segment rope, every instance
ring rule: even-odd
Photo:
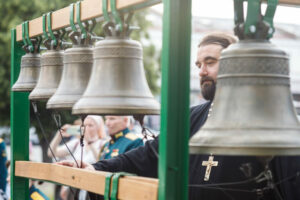
[[[50,144],[47,138],[42,124],[39,117],[39,113],[38,111],[36,102],[32,102],[32,105],[35,116],[37,120],[43,136],[52,155],[54,160],[57,162],[58,162],[58,161],[51,147],[50,148]],[[72,193],[74,197],[74,192],[71,187],[70,190]],[[60,134],[63,140],[63,137],[59,128]],[[64,143],[68,149],[70,151],[68,147],[65,142]],[[75,161],[77,164],[76,160]]]
[[[61,116],[58,114],[53,113],[52,116],[54,120],[58,130],[60,134],[62,140],[68,151],[75,162],[77,167],[79,168],[79,167],[78,163],[73,154],[66,143],[62,134],[61,129]],[[57,116],[57,120],[56,118]]]
[[[57,162],[56,156],[55,155],[51,147],[50,148],[50,144],[47,138],[42,124],[39,117],[39,113],[38,111],[36,102],[32,102],[32,104],[33,110],[39,126],[41,130],[43,137],[45,140],[50,151],[52,155],[54,160]]]

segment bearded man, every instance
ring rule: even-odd
[[[210,155],[190,155],[189,172],[189,200],[215,200],[219,199],[226,200],[240,199],[247,200],[252,200],[261,199],[265,200],[284,199],[293,200],[300,199],[300,182],[299,177],[292,179],[285,179],[298,170],[300,170],[300,166],[299,162],[293,162],[297,157],[279,158],[273,159],[271,165],[271,170],[265,172],[265,165],[258,157],[242,156],[214,156],[214,160],[215,164],[207,171],[209,165],[207,165]],[[206,121],[216,88],[217,75],[219,70],[219,61],[222,50],[226,48],[236,41],[234,37],[221,33],[210,34],[203,38],[198,47],[197,58],[196,64],[199,68],[200,84],[202,95],[208,102],[191,108],[190,119],[190,137],[196,133]],[[100,161],[92,165],[84,165],[85,169],[115,172],[123,171],[136,174],[140,176],[157,178],[158,174],[158,160],[156,153],[158,150],[158,139],[147,142],[144,146],[108,160]],[[60,164],[73,167],[75,166],[73,162],[61,162]],[[95,195],[91,195],[92,199],[101,199],[101,197]],[[272,183],[277,182],[271,186],[268,179],[273,179]],[[288,166],[290,162],[293,166]]]

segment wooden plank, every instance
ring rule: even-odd
[[[279,4],[285,5],[298,6],[300,5],[300,0],[279,0]]]
[[[84,0],[81,4],[81,20],[83,21],[88,20],[102,16],[102,0]],[[69,19],[69,7],[65,7],[52,13],[52,30],[58,30],[62,28],[70,26]],[[129,11],[125,8],[132,7],[141,8],[157,4],[162,2],[162,0],[117,0],[117,9],[121,11],[124,10]],[[29,37],[35,37],[42,34],[42,17],[40,17],[29,21]],[[300,0],[279,0],[279,4],[283,5],[296,6],[300,6]],[[17,34],[17,41],[22,41],[22,26],[18,24],[16,28]],[[76,9],[74,9],[74,16],[75,16],[74,20],[76,23]],[[108,9],[110,11],[110,5]]]
[[[300,4],[300,0],[279,0],[278,3],[280,5],[297,6],[299,6]],[[267,0],[263,0],[263,2],[267,2]]]
[[[81,20],[84,21],[103,16],[102,15],[102,0],[84,0],[81,4]],[[62,28],[70,26],[70,21],[69,23],[70,15],[70,11],[69,6],[64,8],[63,8],[52,13],[52,30],[58,30]],[[156,4],[161,2],[161,0],[116,0],[117,5],[117,9],[121,11],[129,7],[133,7],[142,8],[147,6]],[[29,21],[29,37],[35,37],[43,33],[42,24],[42,17],[40,17]],[[22,41],[22,24],[16,26],[17,36],[17,41]],[[74,21],[76,24],[76,6],[74,6]],[[110,5],[108,5],[108,9],[110,12]]]
[[[105,176],[108,172],[96,171],[92,171],[81,169],[68,167],[50,163],[41,163],[26,161],[15,161],[15,176],[24,177],[28,178],[48,181],[70,186],[78,188],[99,194],[104,194],[105,182]],[[142,200],[157,200],[158,188],[158,179],[139,177],[131,177],[129,176],[127,177],[120,178],[119,183],[118,199],[131,200],[135,199]]]

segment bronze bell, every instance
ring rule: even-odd
[[[32,91],[36,84],[38,79],[40,68],[40,55],[38,52],[30,53],[32,52],[27,52],[21,59],[20,73],[18,79],[15,83],[12,88],[12,91],[19,91],[28,92]]]
[[[29,97],[30,100],[46,100],[50,98],[55,92],[59,84],[63,67],[63,51],[59,50],[49,50],[42,54],[41,59],[41,68],[39,78],[35,88],[34,89],[30,94]]]
[[[160,105],[153,97],[146,80],[143,64],[143,53],[141,44],[139,42],[129,39],[128,35],[116,36],[107,36],[104,40],[97,42],[94,51],[94,64],[90,80],[84,94],[74,106],[72,112],[74,114],[109,114],[116,115],[139,114],[159,114]]]
[[[64,54],[63,63],[64,63],[62,75],[59,85],[56,91],[52,97],[51,97],[47,103],[47,109],[71,109],[74,103],[80,98],[84,91],[87,85],[90,76],[91,70],[93,63],[93,53],[92,49],[90,45],[78,44],[80,45],[75,45],[71,48],[65,50]]]
[[[232,45],[227,49],[222,52],[217,83],[217,88],[215,97],[210,114],[205,124],[190,140],[190,153],[204,154],[247,155],[267,156],[272,155],[300,155],[300,127],[293,104],[290,88],[289,67],[289,59],[287,54],[267,41],[245,40]]]

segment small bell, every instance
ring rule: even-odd
[[[64,65],[63,67],[62,76],[58,88],[54,94],[47,103],[47,109],[71,109],[73,105],[82,95],[87,85],[90,75],[93,63],[93,51],[91,45],[88,43],[81,43],[80,36],[78,32],[72,32],[69,36],[73,42],[73,47],[65,50],[63,60]]]
[[[22,55],[21,62],[20,73],[18,79],[15,83],[12,88],[12,91],[18,91],[29,92],[33,90],[37,82],[39,74],[40,68],[40,55],[38,52],[30,53],[32,52],[27,52],[23,57]]]
[[[51,43],[51,39],[50,41],[44,41],[45,45],[49,50],[42,54],[41,59],[41,68],[39,78],[35,88],[34,89],[30,94],[29,97],[30,100],[46,100],[50,98],[55,92],[59,84],[60,79],[61,77],[63,66],[63,56],[64,54],[62,50],[60,50],[60,41],[58,40],[59,41],[59,45],[55,48],[47,45],[45,44]]]

